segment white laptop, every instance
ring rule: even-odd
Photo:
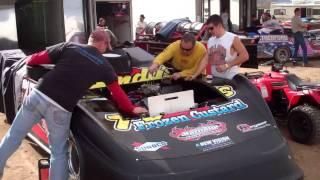
[[[148,98],[148,107],[150,116],[154,116],[159,115],[162,113],[169,114],[167,113],[172,113],[189,110],[191,108],[195,106],[194,99],[194,94],[193,90],[186,90],[188,91],[183,91],[179,92],[166,94],[162,95],[154,96]]]

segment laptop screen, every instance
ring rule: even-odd
[[[193,90],[186,90],[188,91],[183,91],[179,92],[166,94],[162,95],[154,96],[148,98],[148,107],[150,116],[154,116],[159,115],[163,113],[165,114],[178,112],[182,111],[186,111],[195,106],[194,98],[194,94]]]

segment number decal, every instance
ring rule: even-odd
[[[106,120],[108,121],[112,121],[116,122],[114,124],[114,129],[120,131],[129,131],[131,128],[131,121],[126,119],[123,119],[121,115],[117,114],[106,114],[105,117]]]
[[[229,85],[226,85],[222,86],[215,86],[218,90],[228,98],[230,98],[236,95],[236,93],[233,88],[233,87]]]

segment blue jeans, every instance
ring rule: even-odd
[[[307,54],[307,49],[303,35],[301,32],[295,32],[297,33],[293,33],[294,39],[294,53],[293,57],[296,58],[297,58],[297,54],[299,49],[300,44],[303,52],[303,61],[306,65],[308,63]]]
[[[50,180],[68,180],[67,150],[67,142],[69,135],[69,130],[71,117],[72,113],[66,111],[59,108],[55,105],[48,101],[38,93],[33,90],[27,98],[26,98],[16,116],[11,127],[2,140],[0,144],[0,174],[3,174],[5,164],[7,160],[16,150],[20,145],[22,141],[33,126],[35,124],[39,122],[42,117],[46,120],[49,133],[49,142],[51,151],[50,168]]]

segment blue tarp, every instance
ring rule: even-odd
[[[169,39],[172,34],[176,29],[179,24],[185,22],[192,22],[188,19],[176,19],[174,20],[173,20],[169,22],[162,28],[160,30],[156,35],[157,39],[161,40],[162,41],[169,41]]]

